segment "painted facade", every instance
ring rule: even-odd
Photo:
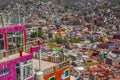
[[[43,79],[47,80],[70,80],[70,69],[69,71],[70,67],[71,66],[68,66],[58,71],[56,71],[53,73],[43,77],[45,78]],[[68,71],[68,75],[65,76],[67,77],[62,77],[63,75],[64,73],[65,75],[65,71]],[[55,79],[50,79],[53,77],[55,77]],[[63,78],[64,79],[62,79],[62,78]]]
[[[4,35],[3,36],[2,40],[4,41],[4,49],[1,49],[0,52],[0,80],[34,80],[34,76],[33,61],[33,52],[41,50],[40,49],[40,44],[39,40],[35,42],[37,43],[33,48],[32,44],[26,44],[28,43],[26,37],[26,30],[25,26],[21,25],[19,26],[12,26],[8,27],[0,28],[0,35]],[[13,47],[9,46],[9,45],[11,42],[13,46],[12,40],[13,42],[15,43],[14,44],[18,42],[18,41],[18,39],[23,41],[20,42],[22,42],[22,46],[16,47],[18,46],[14,45],[15,46],[15,50]],[[15,33],[15,32],[19,32],[17,31],[21,31],[23,32],[19,34],[23,36],[17,37],[17,34],[15,34],[16,36],[15,38],[13,34],[11,37],[8,36]],[[1,51],[5,50],[4,51],[4,52]],[[14,42],[15,41],[17,41],[17,42]],[[10,33],[12,34],[9,34]],[[21,37],[23,38],[20,38]]]
[[[18,63],[27,61],[32,59],[33,57],[33,55],[28,55],[21,58],[19,58],[9,61],[5,62],[1,64],[0,65],[0,71],[6,69],[8,69],[9,70],[7,74],[3,75],[3,77],[0,73],[0,80],[17,80],[16,77],[16,64]],[[30,80],[34,80],[32,75],[31,78],[27,79]]]

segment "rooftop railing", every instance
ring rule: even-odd
[[[56,63],[60,63],[61,61],[59,56],[54,56],[42,54],[42,60],[52,62]]]
[[[45,76],[58,71],[63,69],[70,65],[70,60],[69,60],[62,62],[57,65],[51,67],[44,70],[43,71],[43,75]]]
[[[27,45],[34,46],[38,45],[38,40],[35,40],[27,42]]]
[[[22,50],[24,53],[23,52],[23,56],[25,52],[26,53],[30,53],[30,49],[31,47],[39,45],[38,42],[38,40],[36,40],[28,42],[25,46],[21,46],[21,47],[8,50],[8,52],[7,51],[5,50],[0,50],[0,59],[2,59],[8,57],[12,55],[18,54],[19,56],[20,50]],[[7,56],[7,52],[8,54]]]
[[[0,50],[0,59],[1,59],[6,57],[6,50]]]

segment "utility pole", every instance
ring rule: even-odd
[[[39,70],[40,72],[42,68],[41,67],[41,59],[42,61],[41,56],[41,51],[42,45],[40,44],[39,57]],[[40,40],[38,34],[38,27],[37,30],[37,40]]]
[[[39,51],[39,71],[41,71],[41,48]],[[41,47],[42,49],[42,46]]]
[[[42,68],[41,66],[42,64],[41,65],[42,59],[41,57],[42,55],[41,56],[42,52],[41,54],[42,44],[40,42],[40,46],[39,55],[39,70],[40,72]],[[39,38],[39,40],[40,40],[40,39]]]
[[[21,20],[20,15],[20,6],[17,2],[18,14],[19,24],[19,26],[21,21],[20,18]]]

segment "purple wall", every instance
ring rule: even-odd
[[[0,77],[0,80],[16,80],[16,64],[22,62],[29,60],[33,58],[33,55],[31,54],[29,55],[21,57],[23,58],[18,58],[7,62],[1,63],[0,64],[0,70],[2,70],[8,68],[9,68],[10,71],[9,74],[8,74],[4,76]],[[29,80],[34,80],[34,78],[30,78]]]

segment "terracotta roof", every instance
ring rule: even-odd
[[[107,49],[108,49],[108,43],[101,43],[97,45],[98,48]]]
[[[114,36],[113,34],[113,39],[120,39],[120,34],[115,34]]]
[[[112,50],[112,52],[116,54],[120,54],[120,49],[116,49]]]
[[[120,80],[120,78],[114,78],[111,80]]]
[[[117,66],[120,67],[120,64],[116,64],[113,66]]]
[[[102,71],[104,69],[100,68],[89,68],[88,70],[93,72]]]

